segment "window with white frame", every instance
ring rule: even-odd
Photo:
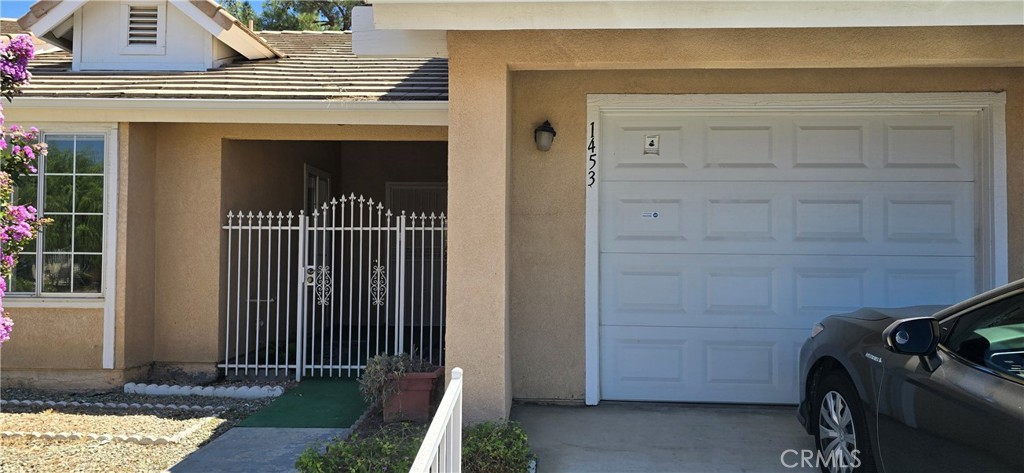
[[[36,165],[38,172],[25,178],[17,185],[14,197],[16,204],[36,206],[40,217],[53,220],[40,233],[39,238],[20,255],[9,285],[11,294],[46,296],[101,295],[103,285],[105,168],[108,151],[105,133],[45,133],[42,140],[48,144],[49,154],[38,158]]]

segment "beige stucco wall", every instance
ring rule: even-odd
[[[157,128],[156,182],[154,187],[157,197],[154,204],[156,253],[155,278],[154,361],[181,364],[196,363],[211,366],[221,357],[223,348],[220,293],[221,279],[222,233],[220,229],[227,209],[222,199],[222,183],[238,176],[226,175],[221,162],[226,140],[359,141],[443,141],[447,139],[446,129],[441,127],[351,126],[314,125],[159,124]]]
[[[308,163],[333,175],[340,173],[341,144],[337,142],[297,142],[275,141],[225,140],[223,145],[222,172],[224,177],[222,189],[222,206],[224,210],[268,211],[277,212],[297,211],[303,208],[304,196],[303,180],[304,164]]]
[[[459,366],[465,370],[464,399],[465,419],[470,422],[507,416],[511,403],[509,324],[509,127],[510,115],[507,65],[500,60],[501,50],[477,50],[471,39],[463,43],[461,35],[450,33],[449,38],[449,153],[448,206],[449,210],[446,351],[448,369]]]
[[[386,183],[390,181],[413,182],[444,182],[447,178],[447,144],[442,141],[300,141],[226,140],[223,145],[222,172],[225,177],[222,188],[222,207],[226,210],[296,211],[304,207],[304,190],[302,182],[305,163],[327,172],[331,177],[331,196],[340,197],[341,193],[361,195],[380,203],[386,198]]]
[[[155,277],[155,218],[154,214],[157,128],[154,124],[133,124],[123,123],[118,126],[120,151],[119,168],[117,264],[117,291],[115,307],[115,368],[121,369],[145,366],[153,361]]]
[[[776,30],[449,32],[450,65],[449,190],[450,227],[449,266],[460,270],[449,272],[449,326],[447,337],[449,365],[466,369],[466,418],[477,420],[507,415],[512,398],[582,400],[584,393],[584,189],[582,182],[586,102],[587,93],[753,93],[967,91],[1007,91],[1007,123],[1010,196],[1024,193],[1024,68],[1024,27],[988,27],[980,28],[916,28]],[[1023,206],[1019,199],[1010,199],[1010,276],[1024,276]],[[546,118],[559,130],[554,148],[545,154],[535,151],[531,131]],[[936,68],[949,65],[1013,66],[1017,68]]]
[[[447,178],[447,144],[443,142],[405,142],[401,143],[360,141],[341,143],[341,168],[340,179],[334,180],[335,193],[342,192],[353,193],[382,202],[386,197],[386,181],[415,182],[445,182]],[[403,209],[391,209],[397,211]]]
[[[103,322],[103,309],[9,308],[10,316],[14,322],[14,331],[11,338],[3,344],[0,359],[4,379],[17,375],[16,370],[81,370],[98,369],[102,368]]]

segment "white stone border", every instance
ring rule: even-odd
[[[6,431],[0,432],[0,438],[19,437],[31,437],[52,440],[77,440],[86,438],[103,442],[108,442],[112,441],[134,443],[145,445],[160,445],[172,443],[176,444],[195,432],[215,417],[204,417],[191,426],[173,435],[167,436],[159,436],[136,434],[131,435],[117,434],[88,434],[77,432],[40,432]]]
[[[14,406],[33,406],[64,407],[70,406],[77,407],[87,407],[109,409],[161,409],[180,410],[203,411],[210,411],[218,414],[228,409],[226,406],[210,406],[165,404],[137,403],[97,403],[70,401],[13,400],[0,400],[0,406],[7,404]]]
[[[165,395],[171,395],[188,396],[192,395],[214,397],[253,399],[277,397],[284,393],[284,388],[279,386],[236,386],[228,387],[164,385],[128,383],[124,385],[124,392],[130,394],[140,394],[160,396]]]

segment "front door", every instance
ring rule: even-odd
[[[330,173],[318,168],[305,164],[305,210],[307,215],[312,215],[315,209],[320,208],[329,202],[331,194],[331,177]]]

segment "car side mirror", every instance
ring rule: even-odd
[[[896,353],[908,355],[919,355],[927,357],[935,353],[940,337],[940,331],[938,321],[931,317],[921,317],[896,321],[886,329],[883,333],[886,348]]]

